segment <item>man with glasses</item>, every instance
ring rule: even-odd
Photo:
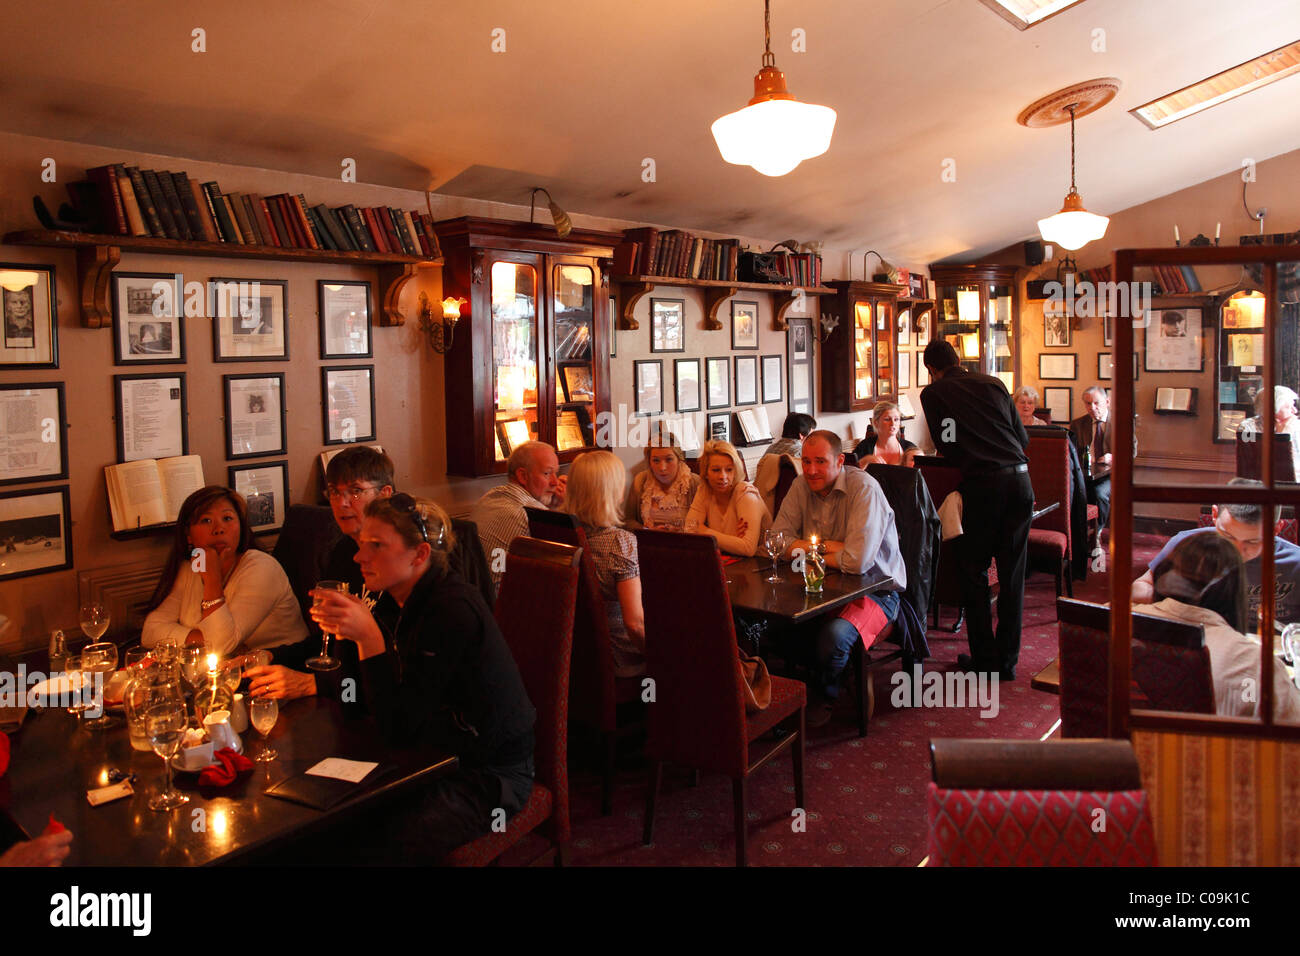
[[[528,535],[527,507],[546,509],[558,508],[564,501],[566,477],[559,473],[558,456],[551,445],[538,441],[528,441],[516,447],[507,460],[507,481],[484,494],[475,505],[470,517],[477,527],[484,554],[488,562],[494,584],[499,585],[505,569],[505,555],[511,542],[517,537]]]
[[[1171,554],[1180,542],[1192,535],[1216,533],[1234,545],[1245,563],[1248,588],[1248,619],[1257,623],[1262,594],[1260,557],[1263,547],[1263,507],[1256,504],[1227,504],[1212,507],[1213,527],[1193,529],[1174,535],[1148,565],[1148,570],[1130,587],[1133,604],[1150,604],[1154,594],[1154,569]],[[1283,525],[1279,520],[1274,530],[1275,602],[1275,620],[1282,624],[1300,621],[1300,547],[1278,535]],[[1235,477],[1228,482],[1229,486],[1264,487],[1260,481]]]

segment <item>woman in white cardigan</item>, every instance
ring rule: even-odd
[[[294,643],[307,637],[307,629],[284,571],[273,557],[253,547],[244,498],[229,488],[210,485],[191,494],[180,508],[173,545],[143,627],[142,644],[149,648],[161,643],[202,643],[209,652],[227,655],[241,645],[250,649]]]
[[[742,477],[745,473],[739,454],[730,443],[723,441],[710,441],[705,443],[700,456],[702,483],[687,516],[684,530],[688,533],[710,534],[716,539],[721,550],[732,555],[751,557],[758,551],[763,533],[771,523],[771,517],[757,488]]]

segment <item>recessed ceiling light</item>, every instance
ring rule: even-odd
[[[1155,130],[1300,71],[1300,40],[1287,45],[1226,70],[1129,111],[1150,128]]]
[[[988,7],[1020,30],[1025,30],[1083,1],[1081,0],[980,0]]]

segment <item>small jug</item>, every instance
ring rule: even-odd
[[[243,693],[234,695],[229,721],[231,727],[238,735],[246,731],[249,725],[247,708]]]
[[[237,751],[241,750],[240,740],[230,724],[230,712],[222,710],[209,712],[204,719],[204,728],[213,745],[214,752],[227,748]]]

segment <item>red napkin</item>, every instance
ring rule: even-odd
[[[62,823],[55,818],[51,811],[47,825],[43,831],[41,836],[46,836],[63,832],[67,829]]]
[[[221,787],[228,786],[234,782],[239,773],[252,770],[254,766],[252,761],[230,748],[224,748],[213,754],[218,763],[203,770],[199,775],[198,782],[200,786]]]
[[[10,758],[10,743],[7,733],[0,732],[0,777],[3,777],[7,769]]]

